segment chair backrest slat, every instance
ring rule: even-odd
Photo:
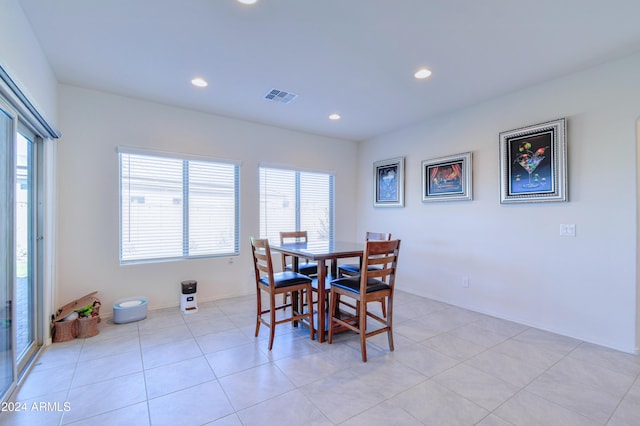
[[[308,235],[307,231],[280,231],[280,240],[281,244],[289,243],[294,242],[307,242]]]
[[[373,265],[380,265],[388,263],[392,261],[394,256],[390,256],[386,254],[380,254],[378,255],[374,255],[377,257],[373,257],[369,259],[368,263],[370,266]]]

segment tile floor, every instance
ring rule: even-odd
[[[267,351],[266,328],[262,326],[260,338],[254,339],[254,296],[200,304],[198,313],[183,316],[177,308],[149,312],[147,320],[117,326],[106,320],[101,323],[99,336],[51,345],[44,353],[13,399],[26,405],[27,411],[0,414],[0,425],[283,425],[553,425],[640,425],[640,356],[634,356],[397,291],[394,309],[395,352],[389,352],[384,334],[368,340],[369,363],[361,363],[357,335],[342,333],[332,345],[309,341],[307,331],[286,324],[279,326],[273,351]],[[50,403],[40,411],[33,409],[33,403]]]

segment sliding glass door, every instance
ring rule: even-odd
[[[15,197],[15,302],[16,355],[18,364],[18,372],[22,370],[37,348],[37,315],[39,311],[36,273],[38,269],[36,263],[36,237],[38,229],[37,210],[37,187],[36,171],[37,147],[34,134],[26,129],[20,127],[17,135],[16,148],[15,182],[16,186]]]
[[[42,343],[42,334],[39,327],[42,309],[38,272],[41,268],[39,261],[38,238],[39,227],[38,210],[38,197],[40,184],[38,182],[38,152],[35,134],[18,122],[18,117],[14,111],[0,102],[0,215],[0,318],[0,399],[4,399],[14,386],[27,365]]]
[[[14,252],[13,223],[14,211],[13,184],[15,171],[14,166],[14,143],[16,131],[14,118],[3,108],[0,102],[0,245],[0,370],[0,396],[5,395],[15,382],[14,349],[12,326],[12,300],[14,269]]]

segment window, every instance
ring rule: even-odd
[[[259,172],[260,178],[260,236],[269,239],[271,243],[279,243],[279,231],[307,230],[309,240],[323,240],[334,241],[334,178],[333,174],[261,167]]]
[[[172,157],[154,153],[149,154],[121,150],[119,154],[120,160],[120,264],[129,263],[202,257],[237,255],[239,251],[239,165],[232,163],[207,161]]]

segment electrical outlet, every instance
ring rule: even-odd
[[[466,277],[462,277],[461,284],[463,288],[468,288],[469,286],[469,278],[465,276]]]
[[[560,236],[575,237],[576,233],[576,225],[574,224],[560,224]]]

